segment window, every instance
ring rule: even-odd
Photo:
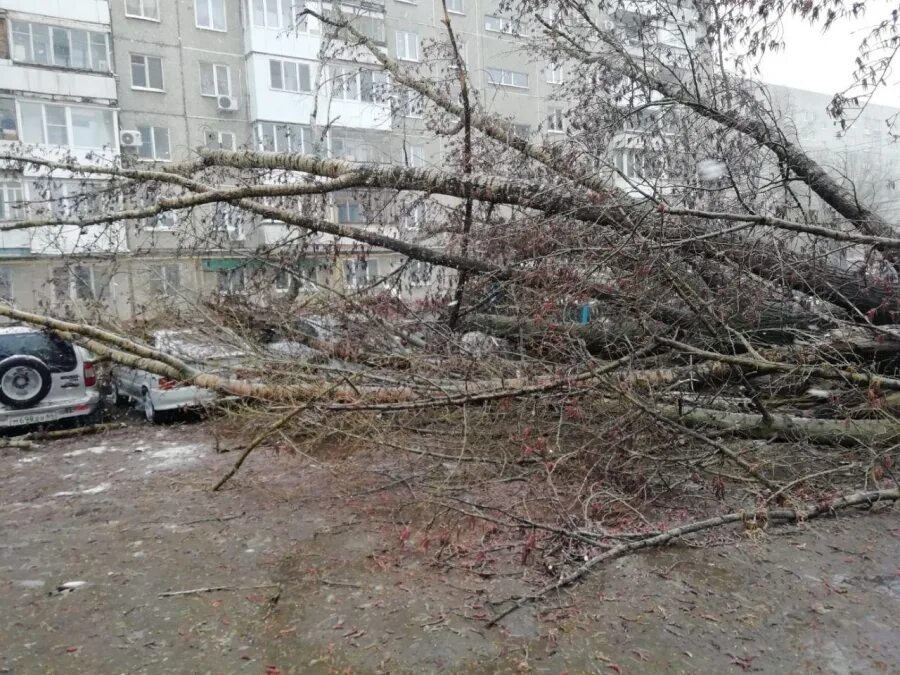
[[[163,297],[167,297],[176,294],[179,290],[181,285],[180,280],[180,269],[178,265],[174,264],[165,264],[161,265],[155,265],[150,268],[150,290],[152,294]]]
[[[125,0],[125,13],[128,17],[145,19],[159,21],[159,9],[158,0]]]
[[[196,27],[204,29],[222,31],[227,31],[225,8],[225,0],[195,0],[195,11]]]
[[[373,161],[374,149],[370,141],[362,133],[349,130],[336,128],[331,130],[328,137],[330,145],[330,156],[334,158],[360,162],[368,162]]]
[[[200,91],[202,96],[212,97],[225,96],[231,96],[230,68],[227,65],[206,63],[200,62]]]
[[[408,166],[415,168],[420,168],[425,166],[425,155],[424,148],[420,146],[411,146],[413,145],[407,147],[407,160]]]
[[[245,268],[241,267],[231,269],[217,271],[217,288],[220,293],[225,294],[236,294],[244,291],[246,284]]]
[[[76,353],[71,344],[56,336],[46,332],[32,332],[7,334],[0,337],[0,359],[4,359],[10,356],[23,354],[35,356],[44,362],[53,373],[68,372],[75,370],[78,364]]]
[[[346,224],[364,224],[365,222],[363,207],[356,197],[352,195],[340,195],[335,197],[335,204],[337,212],[337,219],[339,223]]]
[[[243,221],[243,214],[242,210],[227,203],[219,203],[215,205],[212,217],[212,225],[215,231],[225,235],[231,240],[240,240],[244,238]]]
[[[448,11],[462,14],[464,11],[464,0],[447,0],[446,5]]]
[[[292,275],[290,271],[282,268],[278,270],[274,278],[273,284],[276,291],[281,292],[285,292],[289,291],[291,287]]]
[[[397,113],[404,117],[411,117],[418,118],[422,117],[424,104],[422,96],[411,89],[403,88],[398,91]]]
[[[96,299],[94,272],[92,266],[76,265],[71,267],[57,267],[52,270],[51,282],[53,289],[56,303],[64,303],[70,300],[78,300],[88,302]]]
[[[515,28],[511,20],[500,17],[489,15],[485,15],[485,31],[512,34],[520,34]]]
[[[27,143],[70,146],[74,148],[97,149],[114,146],[114,131],[113,112],[108,109],[75,107],[27,102],[20,102],[19,107],[23,124],[22,133],[23,141]]]
[[[401,60],[412,61],[419,61],[419,38],[417,34],[413,33],[398,31],[396,34],[396,48],[397,58]]]
[[[528,89],[529,84],[529,77],[527,73],[494,68],[487,68],[488,81],[490,84],[511,87]]]
[[[226,132],[206,131],[206,147],[210,149],[220,149],[232,151],[236,149],[236,140],[234,132]]]
[[[254,26],[263,28],[293,30],[298,30],[304,32],[308,31],[308,19],[307,14],[298,19],[297,15],[305,9],[306,5],[305,0],[252,0],[251,8],[252,20]]]
[[[345,285],[349,288],[360,288],[371,285],[375,280],[377,276],[377,260],[346,260],[344,264],[345,278]]]
[[[274,152],[292,152],[309,154],[312,149],[310,128],[306,126],[293,124],[282,124],[271,122],[260,122],[257,127],[257,131],[260,150]]]
[[[151,229],[164,230],[172,230],[176,228],[178,223],[178,217],[175,211],[166,211],[156,215],[148,220],[147,227]]]
[[[424,219],[425,211],[424,204],[420,203],[415,204],[407,207],[402,215],[402,219],[403,227],[407,230],[418,230],[424,223]]]
[[[12,21],[13,55],[14,60],[20,62],[103,72],[111,71],[108,47],[108,37],[107,33],[57,27],[18,21]]]
[[[274,59],[270,59],[269,63],[270,77],[270,87],[275,90],[298,92],[311,92],[311,72],[309,64]]]
[[[407,281],[410,287],[422,287],[430,284],[433,274],[433,266],[426,262],[419,260],[414,260],[410,259],[406,264],[405,275]]]
[[[17,118],[15,104],[15,100],[11,98],[0,98],[0,140],[10,141],[14,141],[19,139]]]
[[[132,88],[135,89],[163,90],[163,82],[162,59],[159,57],[131,54],[131,63]]]
[[[22,183],[18,181],[4,181],[0,180],[0,221],[7,220],[22,220],[25,216],[25,208],[26,208]]]
[[[563,70],[561,66],[549,64],[545,69],[546,79],[547,83],[556,84],[563,84]]]
[[[513,136],[524,139],[528,139],[531,134],[531,129],[529,125],[525,124],[512,124],[510,127],[510,131]]]
[[[163,127],[138,126],[137,129],[141,134],[142,144],[138,149],[138,156],[143,159],[169,161],[171,157],[169,130]]]
[[[562,109],[552,109],[547,119],[547,132],[562,133],[564,132],[564,123]]]
[[[331,70],[332,78],[332,94],[334,99],[368,102],[377,102],[384,85],[387,80],[384,72],[343,66],[333,66]]]

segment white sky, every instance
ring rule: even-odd
[[[786,19],[784,29],[785,50],[774,54],[767,54],[760,63],[761,79],[766,82],[830,94],[841,91],[853,82],[854,59],[858,54],[859,43],[872,27],[882,20],[890,18],[890,10],[897,7],[896,0],[892,2],[878,0],[869,3],[870,8],[861,20],[840,20],[824,35],[819,27],[813,27],[793,17]],[[887,77],[887,85],[880,88],[873,99],[873,103],[900,107],[900,54],[894,64],[894,72]]]

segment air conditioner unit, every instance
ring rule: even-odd
[[[119,135],[120,145],[123,147],[140,147],[142,144],[142,133],[136,130],[122,130]]]
[[[236,99],[229,96],[221,95],[223,96],[218,96],[217,100],[218,108],[221,110],[225,110],[230,111],[237,110],[238,107]]]

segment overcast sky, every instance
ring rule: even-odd
[[[869,3],[870,8],[863,20],[842,20],[823,35],[822,30],[794,18],[786,19],[784,39],[787,44],[785,51],[766,55],[760,65],[761,79],[767,82],[831,94],[842,90],[853,82],[852,75],[859,44],[871,28],[883,19],[890,17],[890,10],[898,3],[878,0]],[[900,107],[900,61],[895,61],[894,73],[888,77],[888,85],[879,89],[872,102]]]

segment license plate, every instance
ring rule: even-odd
[[[59,413],[54,412],[52,413],[38,413],[7,418],[3,423],[7,426],[15,426],[33,424],[59,420]]]

